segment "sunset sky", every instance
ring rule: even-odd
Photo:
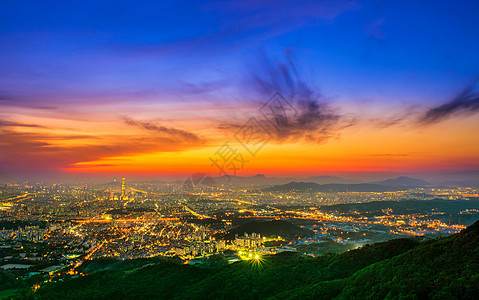
[[[195,172],[206,172],[212,175],[254,175],[307,177],[317,175],[333,175],[359,178],[404,175],[432,178],[437,174],[479,174],[479,17],[479,3],[475,1],[264,1],[243,0],[206,2],[184,1],[41,1],[1,1],[0,10],[0,180],[23,179],[48,180],[122,177],[151,179],[180,178]],[[277,91],[282,97],[284,123],[268,114],[278,98],[270,99]],[[252,127],[256,133],[246,146],[241,144]]]

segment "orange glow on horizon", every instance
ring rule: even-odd
[[[220,121],[199,117],[193,109],[189,120],[186,115],[172,115],[168,122],[154,121],[150,127],[139,123],[134,125],[125,123],[120,112],[114,117],[96,119],[91,117],[66,119],[57,115],[22,115],[22,110],[17,108],[10,121],[27,125],[12,126],[1,141],[3,154],[10,158],[8,162],[20,169],[35,168],[42,170],[59,171],[71,174],[100,174],[123,173],[143,175],[168,174],[187,174],[202,172],[214,175],[224,175],[211,162],[219,148],[226,142],[242,154],[245,161],[244,166],[237,168],[236,175],[241,176],[256,174],[265,174],[274,176],[329,174],[371,172],[412,172],[454,170],[470,170],[479,168],[479,136],[475,130],[479,121],[478,115],[461,118],[452,118],[438,124],[423,126],[413,122],[384,128],[377,127],[364,120],[353,126],[340,130],[327,141],[320,143],[308,142],[301,138],[283,141],[271,139],[253,158],[232,136],[237,129],[224,127]],[[245,115],[252,109],[245,106]],[[227,175],[233,175],[235,171],[229,170]],[[206,115],[210,111],[206,110],[200,113]],[[240,117],[237,122],[245,122]],[[134,120],[143,120],[137,116]]]
[[[373,131],[367,127],[345,130],[338,139],[333,139],[324,144],[316,144],[300,142],[277,144],[279,143],[267,143],[254,158],[237,143],[229,144],[243,153],[245,164],[243,168],[237,170],[236,175],[249,174],[299,174],[365,172],[409,172],[466,169],[479,165],[479,145],[479,138],[471,128],[474,119],[446,123],[435,126],[425,127],[418,130],[405,130],[401,128],[389,128]],[[197,149],[180,151],[143,153],[117,157],[108,157],[94,161],[78,162],[63,170],[68,172],[81,173],[97,172],[104,173],[112,172],[189,174],[194,172],[219,173],[217,168],[211,165],[210,156],[212,159],[222,143],[215,142]],[[454,148],[449,145],[459,145]],[[232,170],[228,175],[234,175]]]

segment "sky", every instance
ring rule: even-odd
[[[479,174],[479,58],[478,1],[245,1],[1,1],[0,9],[0,180],[72,180],[121,177],[153,179],[180,178],[201,171],[215,176],[228,175],[247,176],[254,175],[303,177],[321,175],[366,178],[405,175],[427,178],[456,178]]]

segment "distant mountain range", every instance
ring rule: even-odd
[[[213,178],[217,184],[242,185],[267,185],[284,184],[293,181],[297,181],[297,178],[275,177],[267,177],[262,174],[258,174],[253,176],[229,176],[213,177]],[[321,184],[336,183],[358,183],[357,181],[346,179],[340,177],[330,176],[324,175],[326,176],[319,176],[307,177],[300,180],[307,182],[312,182]]]
[[[372,183],[335,184],[337,183],[325,184],[320,184],[312,182],[291,182],[286,184],[271,186],[273,187],[264,188],[263,191],[270,192],[377,192],[398,191],[403,190],[406,188],[411,188],[428,186],[431,184],[423,180],[409,177],[399,177],[394,179],[390,179],[378,182]]]
[[[270,192],[334,192],[378,192],[397,191],[402,189],[400,187],[388,186],[377,184],[360,183],[360,184],[321,184],[305,182],[293,182],[286,184],[282,185],[278,185],[271,187],[263,189],[263,191]]]
[[[413,187],[419,187],[424,186],[431,185],[429,182],[419,179],[401,176],[401,177],[396,178],[394,179],[390,179],[382,181],[376,183],[382,185],[387,186],[393,186],[398,187],[402,186]]]
[[[330,176],[326,175],[322,176],[315,176],[303,178],[275,177],[267,177],[261,173],[253,176],[229,176],[211,177],[219,186],[223,184],[230,185],[282,185],[294,182],[314,183],[323,185],[328,184],[363,184],[367,183],[372,184],[376,184],[386,186],[421,186],[430,185],[430,183],[420,179],[405,177],[404,176],[377,182],[362,182],[358,180],[347,179],[335,176]],[[181,183],[179,180],[175,183]]]
[[[295,183],[314,183],[320,185],[337,185],[335,186],[326,186],[318,189],[318,191],[326,189],[341,191],[368,191],[367,184],[371,185],[370,191],[390,191],[399,190],[395,188],[433,186],[479,186],[479,182],[473,181],[445,181],[434,184],[421,179],[402,176],[393,179],[389,179],[381,181],[367,182],[327,175],[302,178],[278,177],[267,177],[261,173],[253,176],[228,176],[208,177],[209,186],[219,186],[223,185],[238,186],[252,185],[257,186],[277,186]],[[171,181],[157,180],[145,181],[146,183],[155,184],[174,184],[181,185],[189,179],[185,179],[185,181],[181,180]],[[118,188],[121,184],[121,180],[101,184],[101,186],[113,188]],[[141,181],[127,181],[127,185],[142,183]],[[201,174],[193,174],[200,180]],[[382,188],[377,186],[388,187],[393,187],[392,189]],[[313,185],[306,188],[318,188]]]

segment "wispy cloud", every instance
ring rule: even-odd
[[[331,1],[327,0],[319,1],[303,1],[299,2],[283,0],[273,2],[265,0],[258,1],[252,0],[242,1],[235,0],[231,1],[218,1],[201,4],[197,6],[193,4],[190,6],[196,9],[196,13],[201,22],[202,16],[206,16],[209,22],[216,25],[206,31],[201,30],[201,23],[198,28],[190,29],[187,35],[166,41],[138,42],[114,42],[107,44],[105,48],[132,54],[171,55],[194,51],[198,53],[214,55],[222,53],[227,49],[236,49],[245,45],[259,43],[269,38],[290,32],[302,26],[313,25],[323,22],[330,22],[335,18],[348,11],[359,7],[358,1]],[[185,24],[178,24],[179,28]]]
[[[372,36],[378,39],[384,39],[385,37],[385,35],[381,29],[381,26],[384,24],[385,20],[384,18],[380,18],[370,22],[366,23],[365,27],[365,31],[367,35]]]
[[[170,127],[160,126],[152,122],[140,121],[134,120],[127,116],[122,116],[122,120],[127,124],[133,126],[139,127],[147,130],[162,134],[164,134],[169,137],[174,138],[179,138],[186,141],[193,142],[199,142],[200,138],[196,134],[180,129]]]
[[[56,109],[56,107],[55,106],[45,105],[42,103],[38,103],[34,98],[36,97],[30,97],[17,95],[12,93],[0,93],[0,107],[5,106],[30,108],[46,110]]]
[[[297,67],[290,50],[285,50],[285,60],[276,60],[269,57],[263,52],[260,53],[259,62],[253,65],[249,71],[249,77],[245,83],[246,87],[257,91],[262,98],[261,102],[265,102],[272,95],[277,92],[285,97],[285,99],[291,106],[294,113],[283,116],[276,116],[276,120],[280,117],[282,121],[277,123],[271,131],[278,142],[300,140],[317,143],[322,143],[332,138],[337,137],[342,128],[350,126],[356,122],[354,118],[340,114],[336,108],[328,102],[326,98],[317,91],[319,90],[302,77]],[[272,126],[266,123],[265,126]]]
[[[0,119],[0,128],[5,127],[25,127],[38,128],[42,128],[43,126],[35,124],[22,123],[11,121],[4,120]]]
[[[476,89],[476,86],[478,79],[475,79],[473,83],[468,86],[456,97],[450,101],[427,110],[420,120],[421,123],[426,124],[438,123],[438,122],[442,121],[455,114],[462,113],[474,113],[479,111],[479,95]]]

